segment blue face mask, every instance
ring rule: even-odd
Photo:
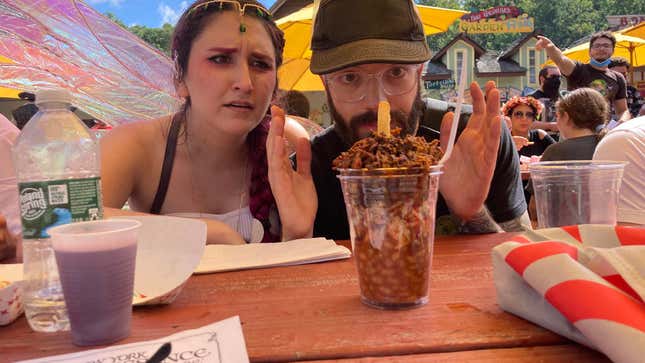
[[[611,62],[609,58],[604,61],[600,62],[592,58],[590,60],[590,64],[593,66],[602,68],[607,67],[609,66],[610,62]]]

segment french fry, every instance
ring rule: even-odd
[[[378,106],[378,110],[377,133],[379,134],[383,134],[388,137],[390,137],[390,121],[391,123],[390,114],[390,104],[386,101],[380,101]]]

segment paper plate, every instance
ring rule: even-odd
[[[135,278],[133,305],[167,304],[172,302],[180,292],[184,284],[191,275],[200,262],[206,242],[207,227],[205,223],[198,220],[164,216],[124,216],[119,218],[139,220],[143,224],[139,233]]]
[[[22,296],[22,264],[2,264],[0,267],[0,326],[9,324],[21,315],[23,311]]]

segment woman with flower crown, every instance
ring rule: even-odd
[[[526,97],[514,96],[503,105],[502,110],[503,115],[510,119],[510,125],[511,133],[518,149],[519,154],[525,156],[529,157],[534,155],[539,156],[545,151],[548,146],[555,143],[555,140],[548,135],[544,130],[538,129],[531,129],[531,124],[535,121],[536,116],[540,115],[543,109],[542,103],[536,99],[531,97]]]
[[[185,102],[177,113],[155,120],[131,123],[114,129],[102,139],[102,174],[104,205],[108,214],[122,214],[121,208],[127,200],[131,209],[137,212],[199,218],[208,224],[207,243],[273,242],[310,236],[317,205],[317,200],[310,172],[310,149],[307,132],[288,121],[283,135],[279,135],[280,145],[271,147],[288,163],[283,139],[289,139],[296,147],[298,168],[269,181],[266,142],[272,113],[274,122],[285,122],[283,114],[278,108],[268,110],[277,90],[277,69],[281,65],[284,42],[283,34],[273,21],[267,9],[255,0],[198,0],[185,11],[176,25],[172,40],[171,52],[175,65],[174,83],[178,94]]]

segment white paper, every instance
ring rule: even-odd
[[[278,243],[268,243],[237,245],[207,245],[199,265],[194,273],[208,273],[254,268],[295,265],[349,258],[352,253],[346,247],[338,245],[332,240],[321,238],[310,238]]]
[[[172,348],[170,355],[162,362],[193,363],[245,363],[249,362],[239,317],[235,316],[197,329],[184,331],[161,339],[118,346],[112,346],[107,348],[49,357],[26,361],[21,363],[56,363],[60,362],[73,363],[119,362],[144,362],[149,358],[166,342],[171,342]]]
[[[164,216],[123,216],[118,218],[139,220],[142,224],[138,238],[137,255],[133,296],[133,305],[146,305],[169,304],[179,295],[183,286],[190,277],[201,259],[206,241],[207,228],[205,223],[199,220]],[[0,264],[0,280],[17,281],[22,280],[22,264],[6,265]]]

